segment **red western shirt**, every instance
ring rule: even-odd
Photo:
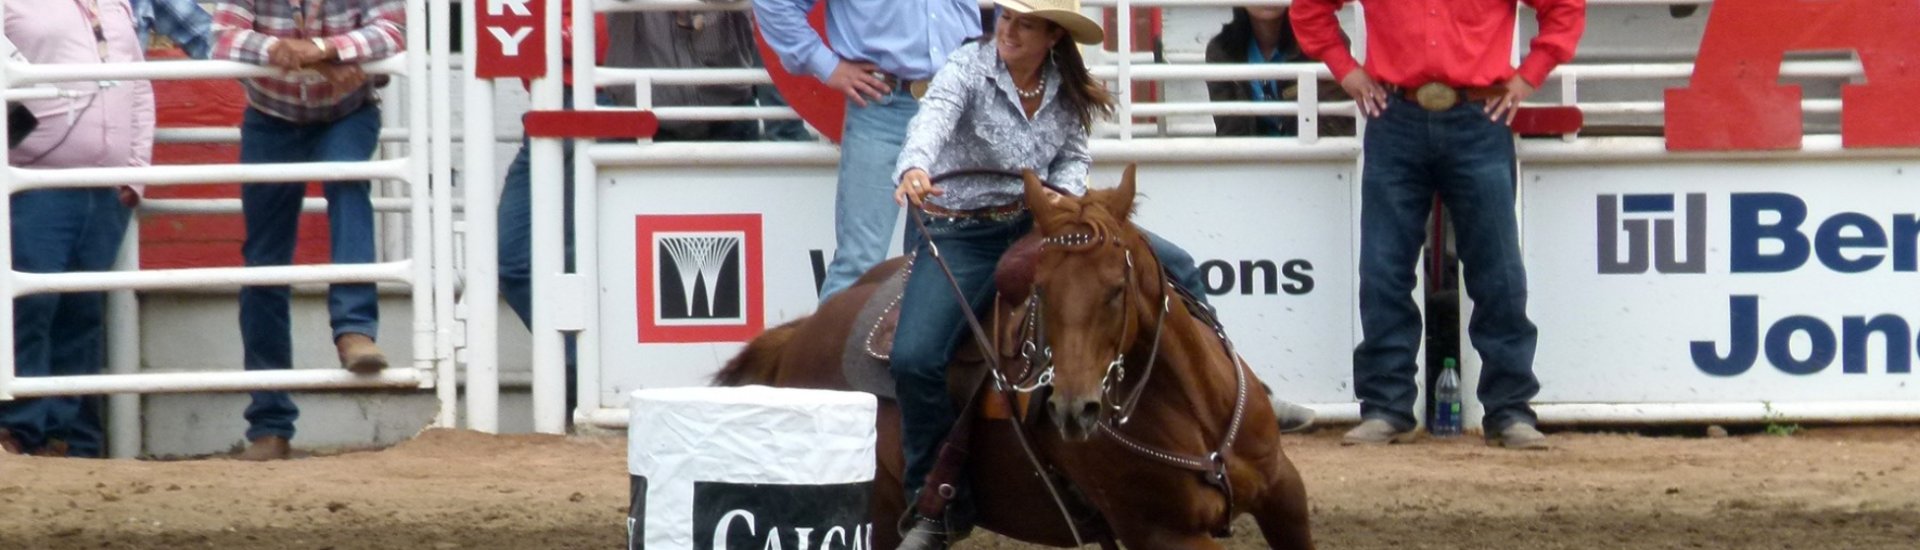
[[[1517,71],[1510,65],[1517,2],[1523,2],[1538,12],[1539,30],[1516,73],[1538,88],[1556,66],[1571,59],[1585,25],[1585,0],[1361,0],[1364,9],[1368,57],[1364,69],[1378,82],[1412,88],[1434,81],[1457,87],[1487,86],[1509,80]],[[1290,11],[1297,40],[1305,53],[1325,61],[1338,81],[1360,66],[1343,40],[1335,13],[1347,0],[1295,0]]]

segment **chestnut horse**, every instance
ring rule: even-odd
[[[1252,514],[1271,548],[1312,549],[1305,491],[1298,473],[1281,448],[1276,420],[1264,390],[1215,329],[1175,296],[1145,238],[1129,221],[1135,200],[1134,169],[1129,165],[1118,189],[1092,191],[1084,198],[1066,197],[1045,189],[1031,173],[1026,174],[1026,199],[1043,242],[1033,279],[1035,321],[1044,340],[1035,343],[1051,352],[1051,395],[1044,410],[1053,429],[1025,423],[1035,454],[1072,488],[1067,497],[1096,510],[1111,536],[1126,547],[1144,549],[1221,549],[1213,537],[1240,513]],[[722,385],[750,384],[848,390],[841,356],[858,312],[886,277],[895,275],[904,263],[897,258],[876,268],[852,287],[828,300],[812,315],[769,330],[754,340],[714,378]],[[967,467],[973,489],[979,526],[1019,540],[1064,548],[1078,542],[1016,437],[1014,420],[975,420]],[[895,522],[906,508],[898,405],[883,399],[879,417],[878,465],[873,502],[874,549],[892,549],[898,544]],[[930,261],[913,269],[941,269]]]

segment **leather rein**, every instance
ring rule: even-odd
[[[1095,429],[1135,454],[1167,466],[1195,472],[1225,496],[1225,513],[1214,531],[1217,536],[1230,534],[1232,520],[1236,514],[1233,489],[1229,480],[1227,458],[1244,419],[1248,393],[1245,367],[1212,311],[1168,280],[1163,267],[1158,278],[1162,293],[1147,364],[1137,383],[1123,400],[1110,400],[1126,381],[1125,349],[1118,349],[1102,381],[1103,400],[1113,404],[1103,410]],[[1215,332],[1236,373],[1236,396],[1232,416],[1220,444],[1207,455],[1196,455],[1160,449],[1141,442],[1121,431],[1131,418],[1159,361],[1158,355],[1171,298],[1178,293],[1191,311],[1207,311],[1202,318]],[[924,211],[909,206],[909,217],[916,226],[935,264],[947,280],[982,356],[987,360],[996,392],[1008,410],[1015,410],[1013,393],[1027,393],[1051,386],[1053,366],[1041,316],[1043,299],[1037,287],[1030,292],[1021,351],[1027,363],[1021,375],[1008,380],[992,342],[928,231]],[[1024,452],[1062,514],[1077,544],[1084,543],[1069,508],[1043,461],[1039,457],[1021,420],[1010,421]],[[1126,288],[1133,288],[1135,267],[1130,250],[1109,234],[1060,234],[1042,239],[1042,248],[1055,247],[1085,251],[1104,244],[1121,245],[1126,255]],[[1008,171],[977,169],[944,173],[929,178],[932,183],[958,176],[993,176],[1024,177]],[[1132,300],[1128,300],[1123,329],[1133,323]],[[1161,265],[1149,245],[1148,253],[1156,265]]]
[[[1216,534],[1229,535],[1232,518],[1236,515],[1233,489],[1229,478],[1227,459],[1245,417],[1248,389],[1245,364],[1241,363],[1222,327],[1206,306],[1170,282],[1163,267],[1157,270],[1162,293],[1146,364],[1132,390],[1122,399],[1117,399],[1127,377],[1125,348],[1116,349],[1101,383],[1102,398],[1110,405],[1104,408],[1095,429],[1133,453],[1167,466],[1199,473],[1207,483],[1223,493],[1226,513],[1215,529]],[[1189,311],[1206,310],[1209,314],[1201,317],[1215,332],[1233,366],[1236,376],[1235,405],[1221,442],[1207,455],[1196,455],[1161,449],[1142,442],[1122,431],[1131,419],[1159,361],[1159,352],[1172,296],[1179,294]],[[1028,363],[1019,383],[1033,382],[1024,391],[1031,391],[1050,385],[1053,375],[1052,353],[1044,327],[1042,294],[1036,287],[1029,296],[1022,351]],[[1042,248],[1052,247],[1072,251],[1084,251],[1108,244],[1122,247],[1126,264],[1126,288],[1133,288],[1135,267],[1131,251],[1111,235],[1076,233],[1051,236],[1042,240]],[[1123,335],[1135,318],[1133,300],[1128,300],[1123,320]],[[1161,265],[1151,246],[1146,246],[1155,265]],[[1036,370],[1040,373],[1034,381],[1027,380]]]

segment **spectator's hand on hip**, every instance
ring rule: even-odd
[[[1387,103],[1387,90],[1375,81],[1363,69],[1357,69],[1352,71],[1340,82],[1341,86],[1356,102],[1356,106],[1361,115],[1371,118],[1377,118],[1385,110]]]
[[[870,63],[843,60],[835,68],[825,83],[828,87],[840,92],[857,105],[863,107],[867,106],[867,99],[879,99],[887,93],[887,87],[884,81],[874,75],[878,67]]]
[[[1485,108],[1491,119],[1502,124],[1511,125],[1522,101],[1534,93],[1535,88],[1522,77],[1515,75],[1507,82],[1505,94],[1499,97],[1489,99]]]
[[[910,203],[915,206],[922,204],[926,197],[943,195],[944,191],[931,183],[930,178],[926,171],[916,168],[904,173],[894,195],[897,204],[904,207]]]

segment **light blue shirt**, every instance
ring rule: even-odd
[[[138,37],[143,49],[149,41],[149,32],[158,32],[166,36],[194,59],[207,59],[211,48],[212,40],[212,17],[194,0],[132,0]]]
[[[887,73],[908,80],[930,79],[962,43],[981,34],[980,13],[976,0],[829,0],[827,10],[827,33],[832,49],[807,22],[807,15],[819,0],[754,0],[754,9],[765,38],[788,71],[826,80],[842,59],[872,63]]]

